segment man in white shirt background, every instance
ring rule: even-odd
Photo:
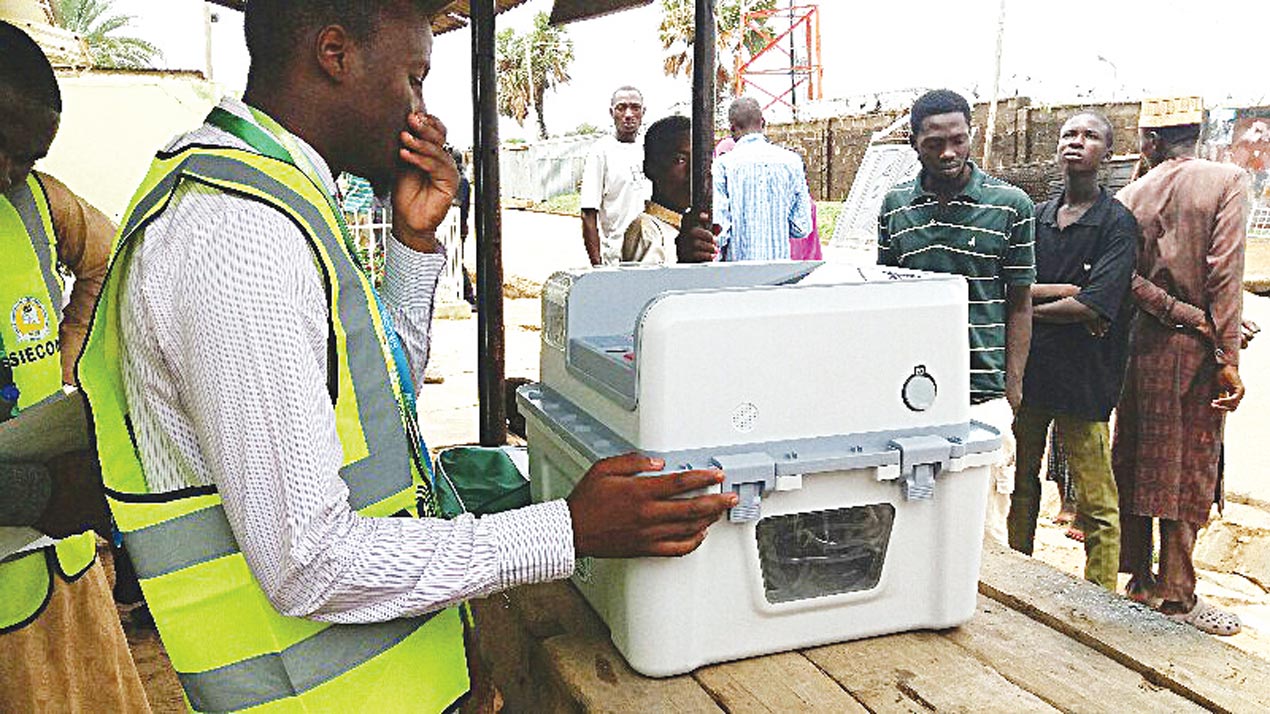
[[[639,133],[644,113],[643,97],[637,88],[626,86],[618,89],[611,97],[610,110],[615,126],[615,133],[597,141],[587,158],[581,186],[581,208],[584,245],[592,265],[612,264],[620,262],[625,231],[639,216],[651,194],[651,186],[643,171],[644,152]]]

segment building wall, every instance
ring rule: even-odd
[[[54,176],[117,222],[121,218],[132,196],[144,177],[155,154],[177,135],[197,127],[219,99],[220,91],[198,73],[92,71],[59,74],[64,106],[60,128],[49,155],[36,167]]]
[[[560,195],[579,191],[586,159],[592,147],[603,135],[588,135],[561,137],[519,146],[503,145],[499,150],[500,172],[500,192],[503,197],[540,202]]]
[[[884,128],[906,112],[890,111],[793,124],[769,125],[767,134],[773,142],[789,147],[804,157],[812,196],[818,200],[841,201],[845,199],[874,132]],[[1085,105],[1032,106],[1027,98],[1016,98],[999,102],[990,171],[1049,162],[1053,157],[1059,132],[1064,121]],[[1135,102],[1096,105],[1091,107],[1107,115],[1115,130],[1114,151],[1119,154],[1136,153],[1136,127],[1140,104]],[[988,105],[983,102],[972,107],[973,122],[977,130],[971,156],[981,161],[985,137]]]

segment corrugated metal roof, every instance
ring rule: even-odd
[[[467,27],[470,8],[469,0],[454,0],[450,2],[439,0],[436,4],[442,8],[433,19],[432,27],[435,35]],[[249,0],[208,0],[215,4],[241,11],[245,9]],[[495,0],[496,12],[501,13],[525,3],[528,0]]]
[[[559,25],[595,17],[651,4],[653,0],[555,0],[550,19],[551,25]]]

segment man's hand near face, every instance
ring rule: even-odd
[[[458,191],[459,177],[452,156],[445,150],[446,128],[438,118],[422,112],[415,112],[409,116],[406,130],[401,133],[400,161],[402,165],[398,172],[392,196],[394,236],[406,246],[421,252],[434,252],[436,248],[435,231],[447,214]]]

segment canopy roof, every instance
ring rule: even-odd
[[[651,4],[652,0],[555,0],[550,19],[551,24],[558,25],[591,18],[624,10]]]
[[[435,4],[441,7],[441,11],[434,17],[432,25],[434,34],[439,34],[467,27],[470,14],[470,7],[469,0],[438,0]],[[245,10],[249,0],[208,0],[212,3],[240,11]],[[495,0],[497,13],[502,13],[526,2],[528,0]],[[597,4],[610,4],[601,1]]]

